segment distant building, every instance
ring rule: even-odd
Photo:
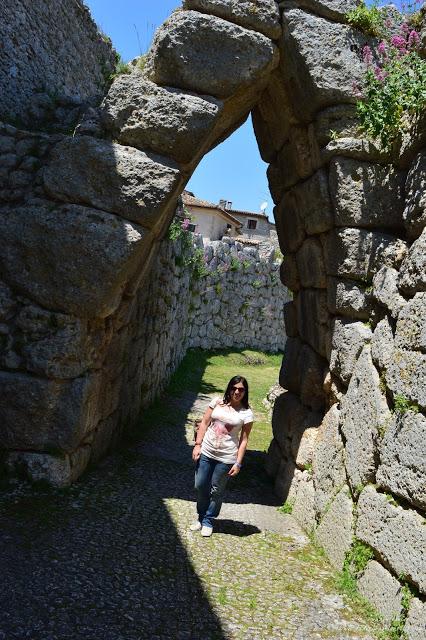
[[[196,197],[190,192],[184,191],[182,195],[183,204],[192,219],[188,229],[199,234],[208,241],[219,240],[225,235],[237,236],[240,232],[241,222],[223,208],[218,205],[209,202]]]
[[[255,241],[273,240],[276,236],[275,225],[269,221],[266,214],[243,211],[232,209],[232,202],[225,200],[220,200],[218,204],[214,204],[196,197],[190,191],[184,191],[182,195],[183,204],[191,217],[190,230],[201,235],[206,241],[219,240],[225,235],[237,237],[243,241],[247,239]]]

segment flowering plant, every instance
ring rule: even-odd
[[[426,62],[419,54],[419,35],[416,30],[410,27],[401,14],[395,14],[396,10],[392,9],[392,17],[383,10],[383,21],[380,28],[382,38],[375,51],[368,44],[363,47],[362,56],[367,68],[362,87],[358,87],[360,99],[356,105],[362,127],[373,139],[379,139],[384,149],[389,150],[402,131],[409,128],[426,107]]]

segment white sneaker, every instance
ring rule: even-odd
[[[202,526],[200,522],[199,521],[195,521],[194,523],[190,525],[189,529],[191,530],[189,531],[197,531],[201,530]]]
[[[202,526],[201,531],[201,536],[205,537],[209,537],[211,536],[213,532],[213,528],[211,527],[206,526]]]

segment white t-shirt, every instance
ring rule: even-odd
[[[237,456],[240,434],[243,425],[253,422],[254,418],[253,413],[251,409],[243,409],[237,410],[228,405],[223,405],[221,398],[215,398],[209,403],[209,407],[213,409],[211,418],[211,422],[205,434],[202,444],[201,453],[213,459],[229,464],[234,464],[237,460]]]

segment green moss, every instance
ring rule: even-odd
[[[294,506],[292,501],[286,501],[282,506],[278,507],[277,506],[277,511],[284,514],[291,514],[293,510],[293,506]]]
[[[407,411],[411,411],[415,413],[419,413],[419,408],[417,404],[412,402],[402,394],[396,394],[394,397],[394,412],[402,415],[406,413]]]

